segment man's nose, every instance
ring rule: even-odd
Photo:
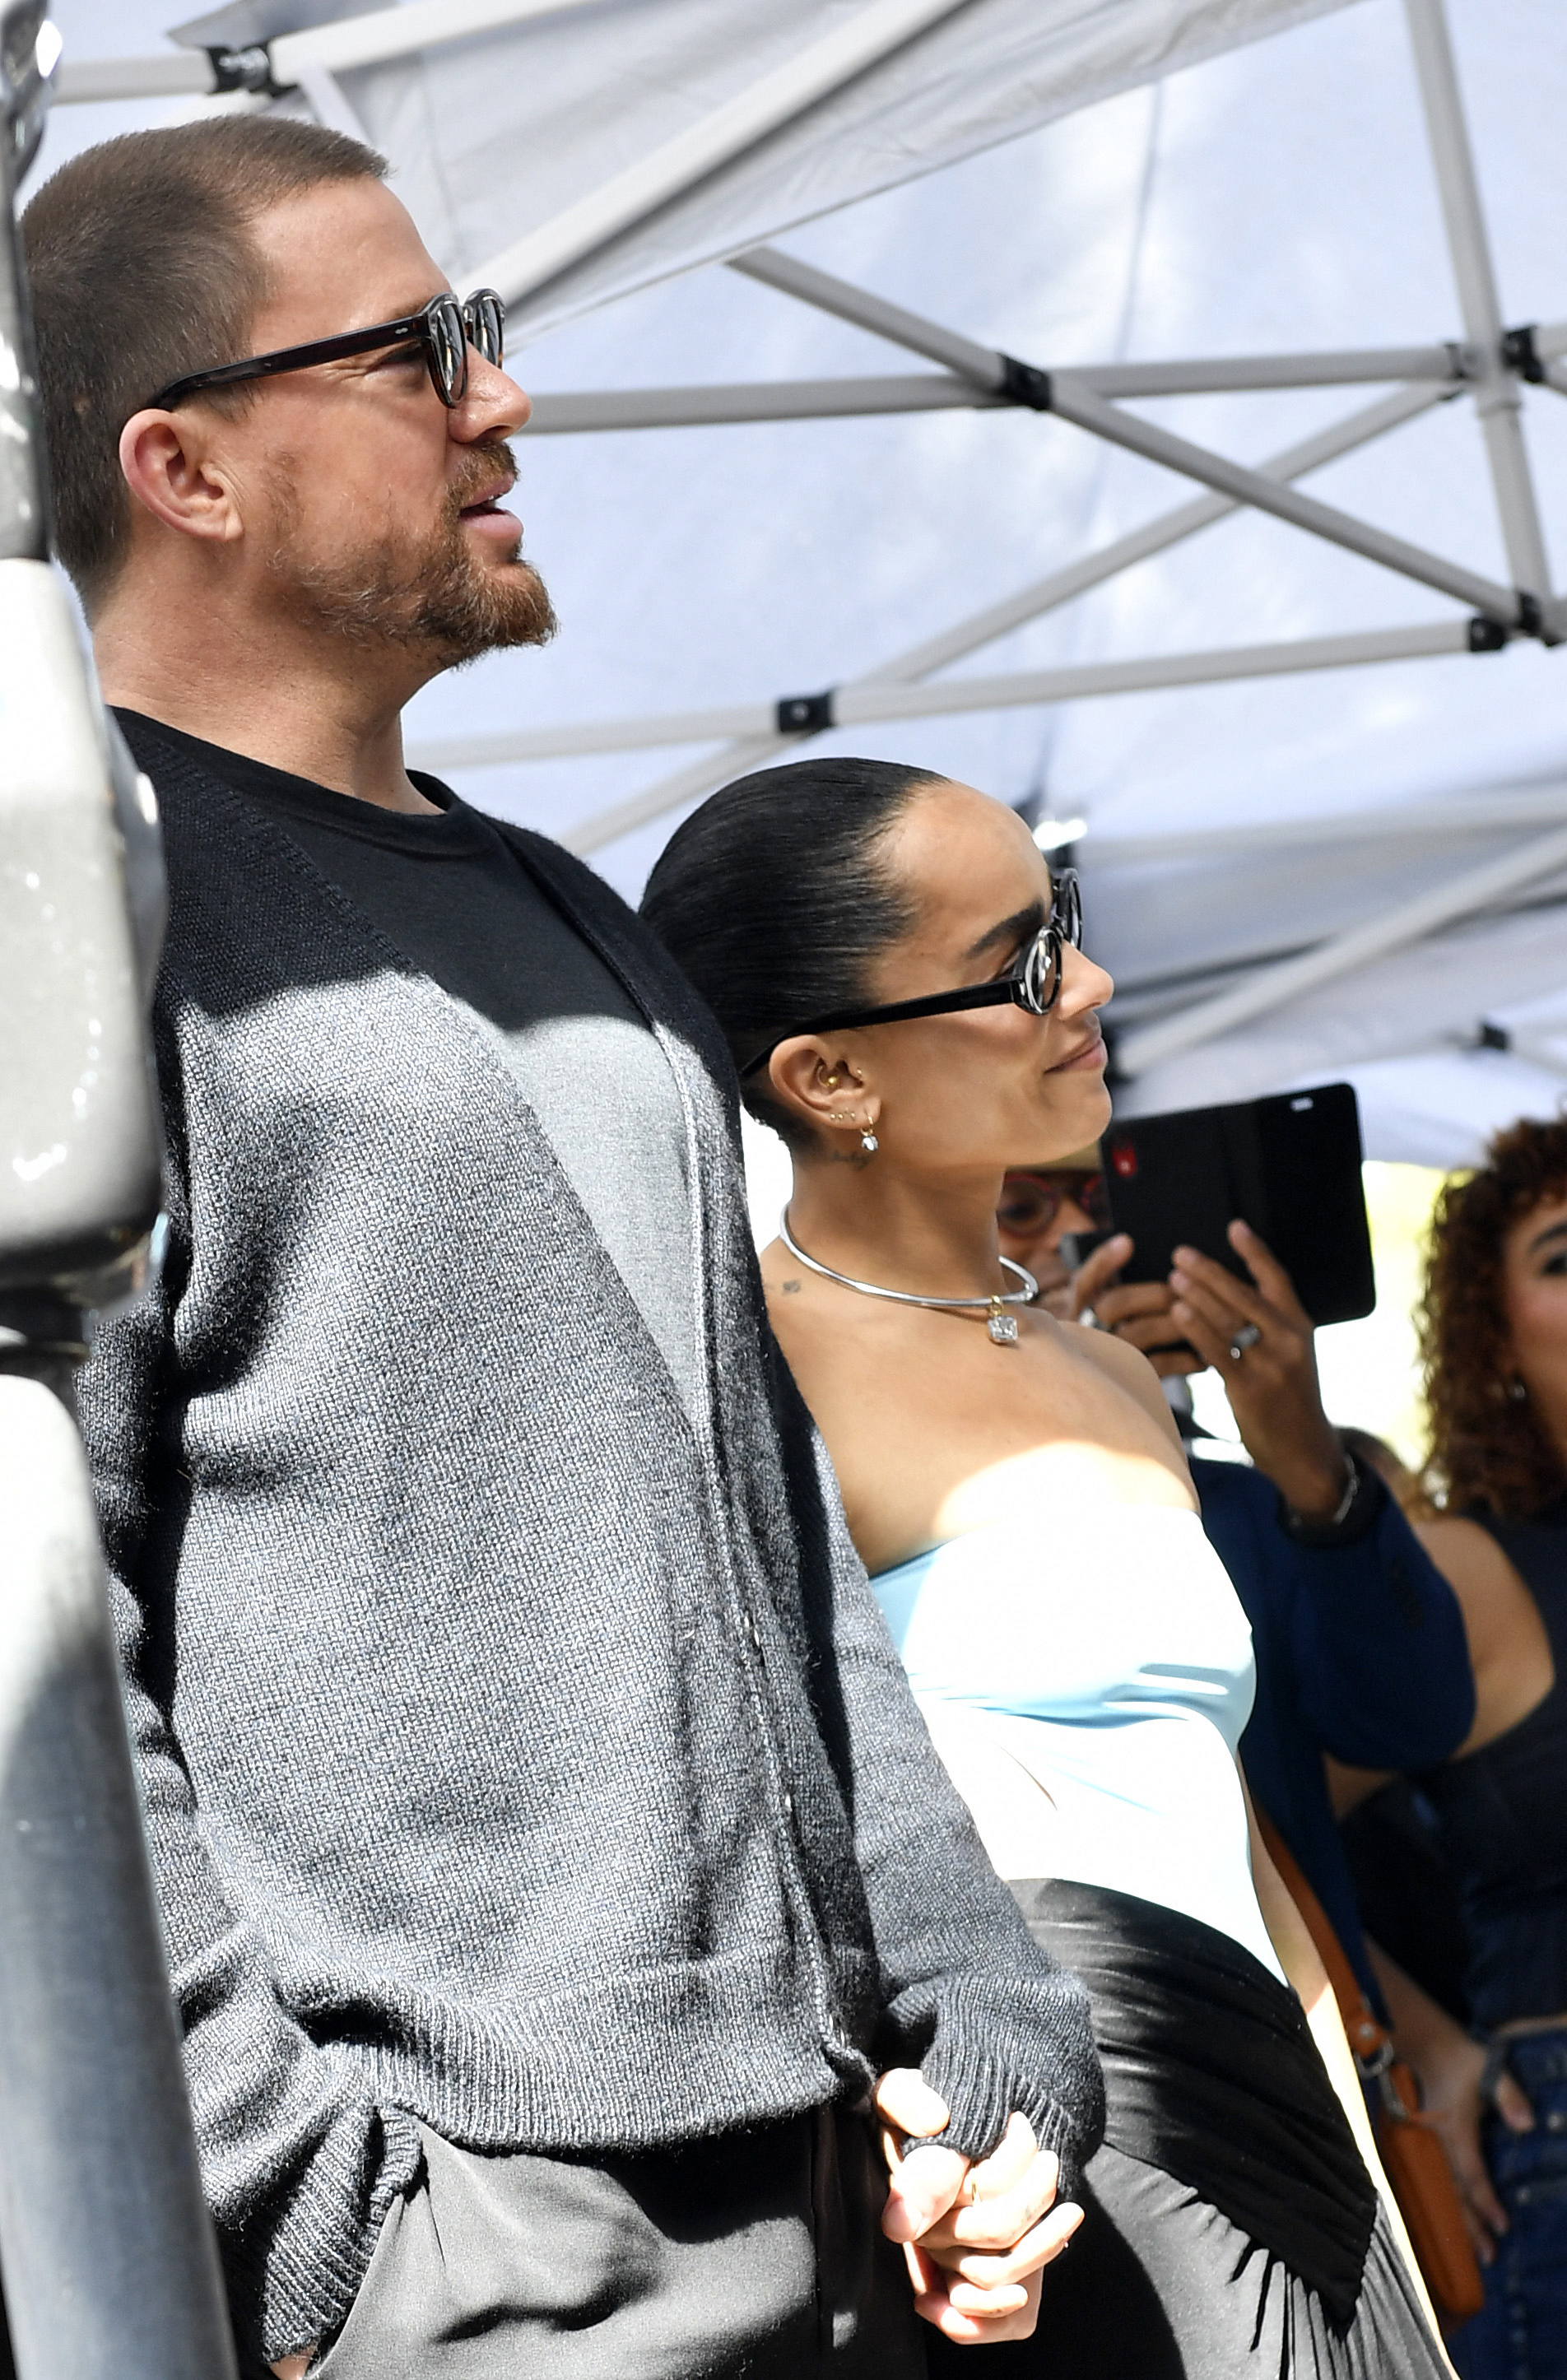
[[[531,401],[526,391],[499,366],[489,362],[470,346],[468,354],[468,379],[464,396],[451,411],[449,425],[452,435],[464,443],[475,443],[486,437],[510,437],[523,429],[531,416]]]

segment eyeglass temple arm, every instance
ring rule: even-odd
[[[953,992],[932,995],[873,1009],[837,1012],[799,1026],[765,1049],[741,1069],[741,1079],[745,1079],[763,1066],[784,1041],[807,1036],[1008,1003],[1026,1005],[1019,982],[1010,978]]]
[[[422,337],[422,314],[358,331],[186,375],[162,392],[160,401],[166,404],[176,396],[193,394],[201,389],[279,374],[373,350],[378,346],[409,345]]]

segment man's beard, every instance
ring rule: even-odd
[[[423,649],[445,667],[459,665],[495,649],[542,644],[555,633],[556,618],[539,572],[521,558],[486,565],[471,549],[459,515],[501,471],[516,477],[509,451],[498,438],[468,448],[459,472],[448,489],[441,523],[419,547],[382,540],[325,562],[307,561],[298,551],[299,503],[290,480],[274,483],[274,544],[269,560],[280,601],[294,620],[305,620],[355,645]]]

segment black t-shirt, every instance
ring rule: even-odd
[[[618,979],[543,893],[492,821],[428,775],[412,778],[437,813],[400,813],[334,791],[131,712],[119,715],[199,760],[217,778],[266,811],[407,957],[473,1014],[495,1041],[691,1408],[698,1335],[691,1269],[690,1195],[683,1114],[674,1077],[648,1024]]]

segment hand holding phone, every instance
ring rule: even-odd
[[[1171,1277],[1165,1282],[1117,1282],[1120,1269],[1136,1252],[1130,1235],[1119,1233],[1102,1243],[1073,1277],[1072,1294],[1076,1319],[1092,1314],[1097,1323],[1144,1351],[1161,1378],[1215,1368],[1221,1375],[1243,1441],[1257,1468],[1270,1477],[1291,1507],[1307,1519],[1326,1518],[1341,1504],[1346,1479],[1346,1456],[1322,1406],[1315,1360],[1313,1326],[1285,1269],[1248,1224],[1233,1220],[1228,1229],[1229,1245],[1251,1278],[1248,1288],[1230,1269],[1189,1246],[1176,1247]]]

